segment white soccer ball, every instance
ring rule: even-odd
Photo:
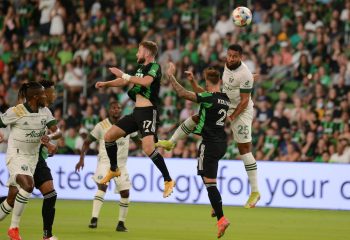
[[[242,27],[246,26],[250,24],[252,20],[252,14],[249,8],[245,7],[238,7],[234,9],[232,13],[232,17],[235,25],[241,27]]]

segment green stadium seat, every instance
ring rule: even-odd
[[[267,80],[262,82],[262,87],[265,89],[272,89],[274,84],[272,80]]]
[[[272,100],[270,101],[277,102],[279,99],[279,93],[274,91],[275,92],[271,92],[266,95]]]
[[[285,91],[288,95],[289,96],[293,95],[293,94],[298,87],[299,87],[300,83],[298,81],[292,80],[291,81],[287,81],[283,86],[283,91]]]

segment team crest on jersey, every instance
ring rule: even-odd
[[[22,165],[21,168],[23,171],[28,171],[28,166],[26,165]]]
[[[234,78],[230,77],[229,80],[229,81],[231,84],[234,80]]]
[[[41,123],[43,127],[44,126],[46,125],[46,119],[41,119]]]

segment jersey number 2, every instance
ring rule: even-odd
[[[220,118],[216,123],[216,125],[221,126],[225,125],[224,124],[224,120],[225,121],[227,115],[227,111],[224,109],[220,109],[218,112],[218,113],[221,117]]]

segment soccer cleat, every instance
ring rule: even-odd
[[[92,217],[89,225],[87,226],[90,228],[97,228],[97,226],[98,218],[94,217]]]
[[[109,170],[105,177],[100,181],[100,184],[107,184],[111,179],[115,177],[119,177],[121,174],[121,172],[119,168],[117,168],[116,171]]]
[[[211,209],[211,217],[216,217],[216,214],[214,209]]]
[[[258,192],[251,192],[250,196],[249,197],[249,198],[244,206],[244,208],[254,208],[259,200],[260,200],[260,193]]]
[[[119,221],[116,228],[116,231],[121,232],[128,232],[128,230],[125,226],[123,221]]]
[[[43,238],[43,240],[57,240],[59,239],[55,236],[52,236],[48,238]]]
[[[22,239],[19,234],[19,228],[9,228],[8,231],[8,236],[10,239],[11,240],[22,240]]]
[[[163,198],[165,198],[169,196],[170,196],[173,191],[173,189],[175,185],[175,181],[173,180],[169,181],[165,181],[164,183],[164,187]]]
[[[219,221],[217,223],[218,229],[218,233],[217,237],[220,238],[224,235],[227,228],[230,224],[228,220],[223,216],[224,217],[221,217]]]
[[[172,150],[175,146],[175,143],[171,142],[173,141],[167,140],[159,140],[155,145],[156,147],[160,147],[163,148],[168,151]]]

